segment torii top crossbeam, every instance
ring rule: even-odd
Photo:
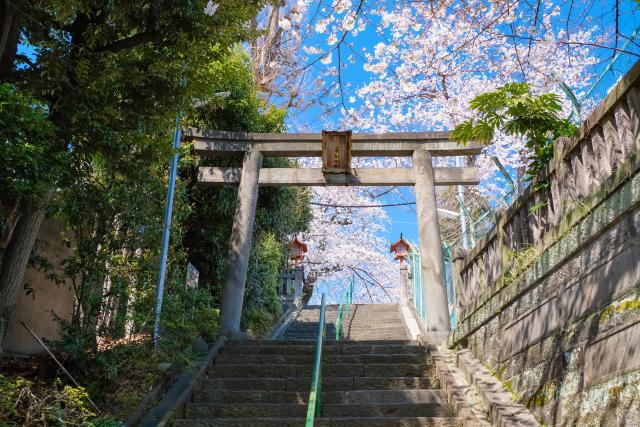
[[[249,133],[218,131],[207,131],[193,128],[185,131],[185,137],[194,141],[196,154],[203,156],[228,157],[241,157],[250,149],[259,151],[262,156],[281,157],[318,157],[322,155],[322,133]],[[482,146],[475,144],[461,145],[450,140],[450,132],[440,131],[436,132],[411,132],[374,134],[366,133],[352,135],[351,155],[362,157],[405,157],[412,156],[415,150],[426,149],[433,156],[456,156],[480,154]],[[259,174],[259,184],[265,186],[331,186],[354,185],[383,186],[411,186],[415,184],[414,173],[411,168],[353,169],[354,173],[346,175],[334,174],[323,174],[322,170],[313,168],[262,168]],[[474,185],[479,183],[479,171],[472,167],[434,167],[435,185]],[[199,173],[199,181],[208,185],[231,185],[240,183],[241,168],[201,167]]]
[[[248,147],[254,147],[262,152],[264,156],[283,157],[318,157],[322,155],[322,133],[255,133],[212,131],[192,128],[185,131],[185,136],[195,141],[195,150],[197,154],[205,156],[234,157],[242,156]],[[373,134],[369,133],[353,133],[352,138],[352,156],[370,157],[385,156],[393,157],[411,156],[416,149],[426,149],[434,156],[455,156],[480,154],[482,146],[477,144],[460,145],[450,139],[451,131],[439,131],[435,132],[408,132]]]

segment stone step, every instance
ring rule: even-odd
[[[432,368],[425,364],[406,364],[399,363],[395,364],[329,364],[322,366],[322,376],[347,377],[395,377],[406,376],[413,377],[428,376]],[[233,364],[231,365],[213,365],[209,367],[209,375],[216,378],[257,378],[290,377],[312,377],[313,364],[298,365],[264,364],[249,364],[245,365]]]
[[[403,321],[400,317],[388,318],[369,317],[361,318],[353,318],[343,318],[343,323],[345,326],[349,325],[353,325],[365,327],[385,327],[392,326],[397,327],[403,325]],[[301,327],[302,326],[318,327],[319,319],[317,318],[298,318],[289,325],[289,328]],[[333,326],[337,324],[336,319],[326,318],[325,316],[325,323],[328,327],[329,325]]]
[[[322,377],[322,391],[374,390],[438,389],[440,385],[434,376],[422,377]],[[286,391],[309,392],[312,378],[294,377],[286,378],[216,378],[203,381],[201,391],[240,390],[263,391]]]
[[[359,354],[347,355],[323,354],[323,367],[327,364],[352,364],[363,363],[380,364],[403,363],[418,364],[423,363],[430,364],[427,355],[423,354]],[[246,364],[314,364],[314,354],[300,355],[273,355],[251,354],[233,354],[223,353],[216,357],[215,361],[215,365]]]
[[[326,404],[322,405],[322,416],[327,418],[336,417],[417,417],[423,416],[430,417],[453,417],[453,412],[450,406],[442,403],[437,402],[435,403],[382,403],[332,404]]]
[[[306,417],[307,405],[300,403],[273,404],[267,403],[252,403],[248,404],[240,403],[236,404],[200,403],[192,403],[186,407],[185,418],[207,418],[211,417],[230,418],[260,418],[264,417],[285,418]]]
[[[339,404],[330,403],[322,405],[322,416],[327,418],[336,417],[452,417],[452,409],[447,405],[440,403],[386,403],[364,404]],[[227,403],[223,404],[215,403],[191,403],[186,409],[184,418],[206,418],[213,417],[236,418],[259,418],[263,417],[286,418],[301,418],[306,416],[307,408],[306,404],[289,403],[285,404],[259,403]]]
[[[225,348],[240,346],[244,347],[267,346],[280,346],[315,345],[316,341],[315,336],[314,338],[295,340],[230,340],[225,343]],[[374,340],[360,341],[357,343],[352,343],[347,340],[341,341],[341,345],[406,345],[419,347],[419,343],[415,341],[405,339],[385,340]],[[333,345],[338,345],[334,343]]]
[[[331,418],[317,418],[314,422],[314,427],[459,427],[463,425],[458,419],[441,417],[347,417],[338,418],[335,417]],[[186,419],[176,420],[173,425],[177,427],[299,427],[305,425],[305,418],[219,418],[215,419]]]
[[[391,341],[395,340],[399,337],[407,337],[405,327],[401,325],[396,327],[376,328],[372,328],[368,329],[364,327],[347,327],[343,328],[343,340],[347,342],[355,340],[360,341]],[[283,339],[298,340],[311,340],[316,338],[317,334],[317,327],[303,327],[301,328],[289,328],[283,335]],[[331,341],[335,339],[335,328],[327,328],[326,332],[326,340]]]
[[[323,391],[322,396],[322,404],[333,403],[347,404],[366,403],[436,403],[447,404],[446,397],[443,391],[431,389],[423,390],[363,390],[341,391]],[[217,390],[208,388],[196,393],[194,397],[194,402],[205,403],[249,403],[253,402],[260,403],[299,403],[303,404],[308,402],[309,391],[281,391],[265,390],[261,391]]]
[[[328,343],[322,348],[323,354],[424,354],[425,350],[423,347],[410,345],[386,344],[356,344],[351,342],[343,344]],[[315,345],[298,345],[294,346],[278,345],[244,345],[242,346],[226,346],[221,349],[221,354],[289,354],[294,355],[315,354]]]
[[[437,403],[447,405],[447,400],[445,392],[441,390],[409,390],[357,390],[344,392],[342,398],[342,403],[349,404],[397,403]]]

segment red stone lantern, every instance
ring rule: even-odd
[[[390,248],[390,252],[395,252],[396,255],[394,259],[399,260],[401,265],[403,264],[404,260],[408,255],[411,248],[409,244],[403,239],[402,232],[400,238],[397,242],[393,243]]]
[[[307,251],[307,245],[299,240],[296,236],[289,245],[290,253],[290,260],[294,266],[299,266],[304,259],[305,255],[304,255]]]

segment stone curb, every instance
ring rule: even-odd
[[[191,369],[178,376],[175,381],[163,396],[162,399],[154,409],[150,411],[138,425],[142,427],[165,426],[170,426],[177,414],[184,410],[184,406],[190,401],[193,392],[205,376],[205,372],[226,342],[228,337],[220,336],[211,347],[206,356],[202,359]]]
[[[440,381],[440,386],[447,398],[448,403],[452,406],[455,416],[459,418],[463,427],[480,427],[483,425],[478,419],[472,408],[465,397],[466,393],[466,388],[459,385],[456,381],[453,375],[433,341],[420,318],[414,305],[408,304],[409,311],[414,318],[420,330],[419,340],[426,350],[433,363],[436,374],[436,378]],[[401,310],[401,316],[406,326],[407,320],[403,318],[404,313]]]
[[[429,344],[426,346],[429,354],[433,361],[436,371],[436,375],[439,379],[441,388],[445,393],[448,401],[453,407],[455,415],[460,419],[463,427],[481,427],[482,425],[478,420],[473,410],[465,398],[465,392],[464,388],[459,386],[455,380],[446,363],[443,359],[436,346]]]
[[[513,401],[499,380],[490,375],[487,369],[476,359],[472,355],[470,351],[465,349],[457,352],[457,366],[464,374],[468,382],[474,386],[485,403],[489,408],[489,415],[490,419],[495,426],[502,427],[532,427],[540,425],[528,409],[524,406]]]

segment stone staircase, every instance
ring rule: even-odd
[[[345,319],[345,336],[343,341],[336,342],[333,323],[338,311],[337,306],[327,306],[327,342],[323,348],[322,381],[322,417],[316,419],[315,425],[326,427],[460,426],[461,422],[456,418],[444,392],[440,387],[431,358],[425,348],[409,340],[397,305],[351,305],[349,320]],[[319,307],[306,307],[285,333],[283,340],[228,341],[208,371],[208,379],[203,381],[184,411],[184,418],[174,422],[178,426],[222,426],[283,427],[304,426],[313,366]]]
[[[343,339],[356,341],[367,340],[405,340],[409,339],[397,304],[354,304],[349,307],[349,318],[343,317]],[[307,306],[285,332],[282,338],[286,340],[309,339],[315,340],[317,335],[320,306]],[[339,306],[335,305],[327,305],[325,314],[326,327],[326,340],[335,340],[335,322],[338,316]],[[344,317],[346,311],[342,311]]]

